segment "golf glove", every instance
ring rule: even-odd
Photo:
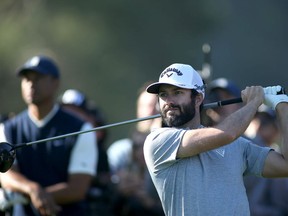
[[[264,88],[264,92],[265,96],[267,94],[275,95],[280,94],[286,94],[283,92],[283,88],[279,85],[275,86],[269,86]]]
[[[277,85],[278,86],[271,86],[264,88],[264,92],[265,96],[264,104],[273,109],[274,111],[276,107],[279,103],[285,102],[288,102],[288,97],[285,93],[284,95],[283,88],[281,86]]]

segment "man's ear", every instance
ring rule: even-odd
[[[195,97],[195,104],[197,107],[201,107],[199,106],[203,103],[204,97],[203,99],[203,94],[200,93],[196,95],[198,96]]]

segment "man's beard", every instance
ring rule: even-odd
[[[163,126],[170,127],[179,127],[185,124],[194,118],[195,114],[195,101],[193,98],[192,101],[190,104],[186,104],[182,106],[176,105],[172,105],[168,107],[161,111],[162,121]],[[178,110],[180,113],[180,114],[167,117],[167,112],[169,108],[178,108]]]

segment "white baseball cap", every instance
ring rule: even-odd
[[[63,94],[61,99],[60,99],[62,104],[69,104],[74,105],[80,107],[86,107],[86,99],[85,95],[81,92],[75,89],[67,89]]]
[[[159,82],[153,83],[146,88],[147,93],[157,94],[159,93],[159,89],[160,85],[165,84],[167,84],[187,89],[194,89],[198,92],[205,96],[205,85],[199,73],[191,66],[186,64],[174,63],[168,67],[161,73],[159,78]]]

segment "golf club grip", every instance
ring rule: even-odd
[[[231,104],[240,103],[244,102],[243,101],[241,97],[237,98],[235,98],[222,101],[217,102],[220,103],[218,105],[219,107]]]

